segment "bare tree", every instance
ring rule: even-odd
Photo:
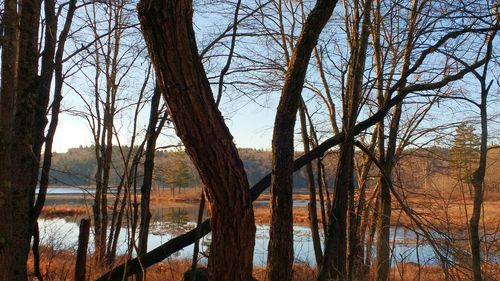
[[[490,89],[494,81],[488,79],[488,66],[493,53],[493,44],[497,31],[493,30],[487,37],[485,41],[486,49],[486,57],[488,60],[484,65],[482,71],[474,70],[472,73],[480,83],[480,103],[478,105],[480,112],[481,135],[480,148],[479,167],[472,173],[471,178],[474,192],[473,199],[473,211],[470,220],[470,245],[472,257],[472,268],[474,281],[479,281],[483,280],[481,266],[481,242],[479,234],[479,229],[481,213],[484,199],[484,180],[486,172],[486,166],[488,147],[488,116],[487,112],[488,100]],[[495,8],[496,24],[498,25],[500,18],[497,5]]]
[[[127,188],[123,188],[126,184],[129,188],[132,183],[129,173],[133,148],[130,147],[123,159],[125,173],[119,186],[117,198],[112,206],[114,211],[110,216],[108,209],[109,205],[108,198],[110,194],[111,178],[113,171],[113,156],[117,153],[112,150],[116,142],[117,130],[120,126],[119,119],[130,108],[134,109],[132,127],[131,145],[133,147],[136,135],[138,111],[143,107],[144,102],[143,98],[150,72],[146,70],[141,71],[139,64],[144,50],[140,43],[140,38],[136,36],[130,10],[130,0],[118,1],[95,2],[85,7],[85,17],[90,35],[88,39],[86,52],[80,55],[81,59],[85,62],[83,70],[79,72],[92,87],[92,96],[87,96],[82,89],[72,88],[80,97],[84,105],[84,110],[80,112],[86,120],[92,132],[97,166],[94,178],[96,187],[93,209],[93,225],[95,232],[95,245],[96,257],[99,261],[104,262],[104,257],[108,256],[108,264],[114,259],[114,251],[119,230],[115,224],[121,223],[120,214],[126,202],[118,200],[127,193],[120,194]],[[134,72],[144,73],[146,82],[139,84],[139,89],[133,87],[128,77],[136,75]],[[125,91],[131,89],[138,91],[137,98],[130,99]],[[112,222],[110,230],[112,234],[108,232],[110,218]]]

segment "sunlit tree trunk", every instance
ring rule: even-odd
[[[249,186],[244,169],[231,135],[223,120],[221,113],[217,109],[206,74],[201,63],[196,46],[192,22],[192,3],[188,1],[173,1],[145,0],[140,2],[138,9],[139,17],[146,42],[155,68],[159,83],[177,132],[184,144],[206,187],[205,193],[212,216],[211,223],[213,234],[208,268],[210,280],[250,280],[252,277],[255,230],[253,210],[249,194]]]
[[[310,57],[320,34],[335,8],[337,1],[319,0],[308,16],[305,22],[294,49],[290,61],[277,110],[274,126],[272,146],[272,162],[271,191],[272,195],[271,206],[272,211],[267,266],[267,279],[271,281],[291,280],[292,276],[293,252],[293,228],[292,205],[293,181],[294,133],[296,116],[301,98],[301,94]]]

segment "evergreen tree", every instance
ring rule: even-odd
[[[175,152],[170,155],[172,160],[166,170],[165,173],[167,183],[171,186],[172,190],[177,187],[180,193],[181,188],[184,188],[188,186],[191,178],[189,168],[186,162],[187,160],[187,155],[183,152]]]
[[[472,125],[465,123],[461,123],[456,129],[453,142],[450,153],[451,153],[451,165],[453,178],[459,181],[463,181],[470,184],[470,178],[473,170],[477,163],[479,156],[479,150],[480,138],[476,134]]]

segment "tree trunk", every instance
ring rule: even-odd
[[[380,153],[381,157],[380,162],[383,170],[379,179],[380,185],[378,205],[377,234],[377,249],[376,272],[376,281],[383,281],[389,280],[389,276],[391,263],[390,252],[390,231],[391,209],[391,198],[392,172],[397,161],[396,154],[397,139],[399,131],[399,126],[402,110],[402,105],[398,104],[394,109],[389,131],[389,135],[387,145],[387,149],[384,154],[384,126],[382,122],[379,124],[378,133],[379,148],[382,152]]]
[[[5,0],[3,20],[4,31],[2,41],[1,89],[0,98],[0,209],[2,214],[12,214],[14,210],[11,175],[11,149],[13,120],[15,112],[15,99],[16,95],[18,40],[17,41],[18,26],[17,1],[13,0]],[[13,217],[9,215],[5,215],[0,222],[0,280],[20,280],[25,279],[26,264],[19,255],[16,244],[12,243],[14,238],[15,228]]]
[[[271,207],[272,211],[267,263],[267,279],[271,281],[291,280],[292,276],[293,252],[293,228],[292,205],[293,180],[294,134],[296,115],[301,98],[301,94],[310,57],[320,34],[332,13],[337,1],[318,0],[315,6],[308,16],[305,22],[290,60],[277,110],[274,126],[272,144]]]
[[[241,161],[231,135],[222,117],[215,104],[209,83],[197,52],[192,22],[192,3],[188,1],[176,1],[142,0],[138,7],[139,17],[144,35],[156,72],[161,89],[166,101],[177,132],[184,144],[206,187],[206,195],[212,215],[211,226],[213,233],[208,269],[210,280],[250,280],[252,276],[255,232],[254,218],[249,191],[248,181]]]
[[[484,179],[486,171],[487,158],[488,128],[487,101],[489,91],[493,82],[493,79],[487,84],[488,65],[488,61],[484,67],[483,71],[481,75],[476,71],[473,72],[480,82],[481,86],[481,101],[479,105],[480,111],[481,136],[479,165],[472,175],[472,183],[474,194],[473,210],[470,220],[470,244],[472,259],[472,268],[474,281],[483,281],[481,267],[481,245],[479,233],[479,224],[481,215],[481,211],[484,199]],[[486,42],[487,43],[486,58],[491,59],[492,55],[493,41],[496,35],[497,31],[492,31]],[[496,25],[500,19],[497,13]]]
[[[323,280],[330,278],[337,280],[351,280],[353,267],[357,249],[359,249],[355,230],[357,225],[354,204],[354,138],[356,134],[355,129],[359,105],[362,93],[363,75],[365,68],[366,53],[368,42],[371,7],[371,1],[364,2],[361,30],[359,36],[357,29],[351,36],[351,63],[348,70],[346,93],[343,103],[342,129],[346,137],[340,147],[340,155],[338,165],[333,208],[329,215],[328,235],[325,242],[325,253],[318,280]]]
[[[322,263],[320,269],[318,280],[344,280],[346,276],[347,238],[347,221],[348,199],[348,187],[353,185],[352,173],[353,169],[353,158],[354,154],[353,141],[349,142],[344,140],[340,148],[340,155],[335,186],[333,206],[329,214],[328,223],[328,234],[325,243],[325,250]]]
[[[322,255],[321,242],[319,232],[317,212],[316,203],[316,192],[314,175],[313,170],[312,164],[311,162],[306,165],[307,178],[307,182],[309,194],[309,201],[308,205],[309,217],[309,221],[313,243],[313,246],[316,260],[316,264],[321,264]],[[301,128],[302,139],[304,148],[304,153],[308,153],[310,150],[309,137],[307,131],[306,117],[303,100],[299,107],[299,112]]]
[[[147,130],[147,136],[145,153],[143,182],[141,186],[141,201],[140,203],[141,215],[139,231],[139,235],[138,256],[141,256],[147,252],[147,247],[149,231],[149,225],[151,217],[150,206],[150,201],[151,189],[153,181],[154,163],[156,148],[156,141],[167,119],[168,115],[166,111],[157,125],[158,121],[159,108],[161,96],[161,92],[158,84],[157,83],[152,99],[149,122]],[[142,280],[141,274],[138,274],[137,279]]]
[[[4,55],[11,51],[18,52],[18,56],[14,53],[10,53],[17,62],[18,69],[16,74],[16,63],[8,58],[2,68],[2,74],[9,74],[14,76],[2,76],[1,80],[14,85],[2,89],[2,116],[7,114],[7,121],[0,120],[6,127],[10,127],[10,132],[5,140],[10,141],[1,145],[10,150],[5,152],[11,156],[7,156],[8,162],[2,162],[6,159],[0,159],[0,162],[10,165],[9,175],[1,179],[2,188],[1,193],[5,192],[7,203],[7,210],[2,210],[2,214],[8,214],[7,225],[1,228],[8,233],[0,238],[1,249],[0,276],[2,280],[27,280],[27,262],[34,225],[30,223],[32,216],[31,212],[34,201],[35,190],[34,179],[37,179],[39,155],[35,155],[32,150],[34,142],[32,134],[34,127],[34,116],[38,77],[38,27],[40,15],[40,1],[22,2],[20,8],[19,30],[17,42],[18,50],[16,46],[15,38],[7,39],[7,44],[13,43],[14,50],[7,50],[11,45],[4,45],[2,50]],[[6,33],[10,24],[19,24],[16,20],[16,2],[7,1],[6,6],[9,10],[9,18],[15,22],[6,23]],[[12,105],[10,109],[4,108],[7,104]]]
[[[9,232],[6,238],[0,231],[0,280],[26,280],[26,265],[31,235],[36,235],[36,221],[44,204],[50,164],[52,142],[57,122],[57,115],[59,111],[60,93],[58,85],[62,85],[62,76],[56,76],[56,89],[50,127],[45,135],[47,120],[46,114],[48,105],[53,74],[62,68],[62,58],[64,46],[74,11],[74,0],[70,3],[63,30],[59,36],[59,45],[56,52],[57,21],[54,1],[48,0],[44,2],[45,18],[45,37],[43,41],[43,51],[39,50],[39,29],[41,10],[41,1],[21,1],[20,5],[15,1],[4,1],[4,33],[2,51],[2,78],[0,120],[0,203],[1,213],[12,214],[4,219],[8,226],[0,225],[0,229]],[[43,145],[45,149],[39,194],[35,205],[35,191],[39,178],[40,155]],[[38,240],[36,236],[33,243],[35,272],[38,265]],[[40,58],[42,63],[39,77],[38,62]],[[10,202],[6,206],[2,206],[3,202]],[[21,9],[18,17],[17,7]],[[13,246],[4,247],[3,243]],[[3,195],[9,198],[4,201]]]
[[[355,273],[356,277],[359,279],[367,279],[369,272],[369,267],[366,266],[365,261],[365,246],[367,225],[367,221],[369,209],[368,205],[371,200],[366,200],[366,190],[368,187],[368,178],[372,162],[370,158],[366,156],[362,163],[360,171],[357,176],[357,180],[359,193],[358,205],[356,209],[357,225],[356,233],[359,249],[357,249],[357,255],[355,258],[355,263],[358,268]],[[369,148],[373,153],[376,143],[376,134],[373,134],[370,143]]]
[[[438,82],[429,84],[416,84],[409,86],[402,86],[398,83],[389,89],[390,95],[396,91],[400,91],[398,95],[389,99],[374,113],[366,119],[357,123],[354,127],[354,136],[376,124],[386,116],[391,108],[400,103],[406,97],[409,92],[416,90],[428,90],[437,89],[447,85],[452,81],[456,81],[464,77],[464,75],[484,65],[486,59],[482,59],[475,62],[468,67]],[[198,235],[198,229],[194,229],[175,238],[174,238],[149,252],[141,257],[142,263],[146,268],[165,259],[174,253],[193,243]],[[341,132],[326,140],[317,146],[308,153],[301,156],[294,161],[293,169],[296,171],[311,161],[323,156],[329,149],[345,141],[345,132]],[[129,276],[143,269],[137,258],[129,260],[103,275],[97,280],[122,280],[122,276]],[[254,185],[250,191],[250,199],[253,201],[270,186],[271,178],[271,174],[266,174],[259,182]],[[210,219],[203,222],[200,228],[201,237],[210,232]],[[426,49],[429,50],[441,46],[440,43]],[[458,34],[456,33],[450,33],[447,37]],[[159,44],[155,46],[160,49],[163,45]],[[415,71],[418,67],[412,68],[411,72]],[[374,227],[370,225],[370,234]],[[425,53],[421,57],[422,60],[426,55]],[[154,36],[150,32],[148,36]],[[367,253],[367,261],[370,256]],[[173,59],[177,58],[174,55]],[[373,235],[368,236],[373,238]]]
[[[86,264],[88,244],[90,231],[90,219],[81,219],[80,223],[77,254],[76,257],[74,281],[86,281]]]
[[[376,271],[376,275],[375,279],[378,281],[385,281],[389,280],[390,264],[390,229],[391,207],[391,197],[389,184],[381,175],[380,180],[380,185],[378,202],[377,232],[377,236],[376,249],[377,257],[375,265]],[[389,176],[392,169],[387,169],[384,173]]]

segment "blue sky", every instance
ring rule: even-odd
[[[243,148],[270,149],[272,137],[272,131],[275,114],[276,101],[272,101],[272,103],[265,107],[260,106],[252,102],[248,103],[235,111],[233,107],[234,103],[221,104],[221,111],[238,147]],[[60,119],[53,146],[53,150],[57,152],[65,152],[68,148],[92,145],[93,141],[92,134],[84,118],[73,116],[64,111]],[[66,107],[75,106],[80,102],[76,97],[67,96],[65,100]],[[159,142],[159,146],[174,144],[178,141],[170,138],[162,137]],[[126,142],[126,137],[122,137],[122,142]],[[148,120],[141,120],[143,124]],[[142,119],[146,119],[145,113]],[[173,134],[173,132],[168,133]]]

